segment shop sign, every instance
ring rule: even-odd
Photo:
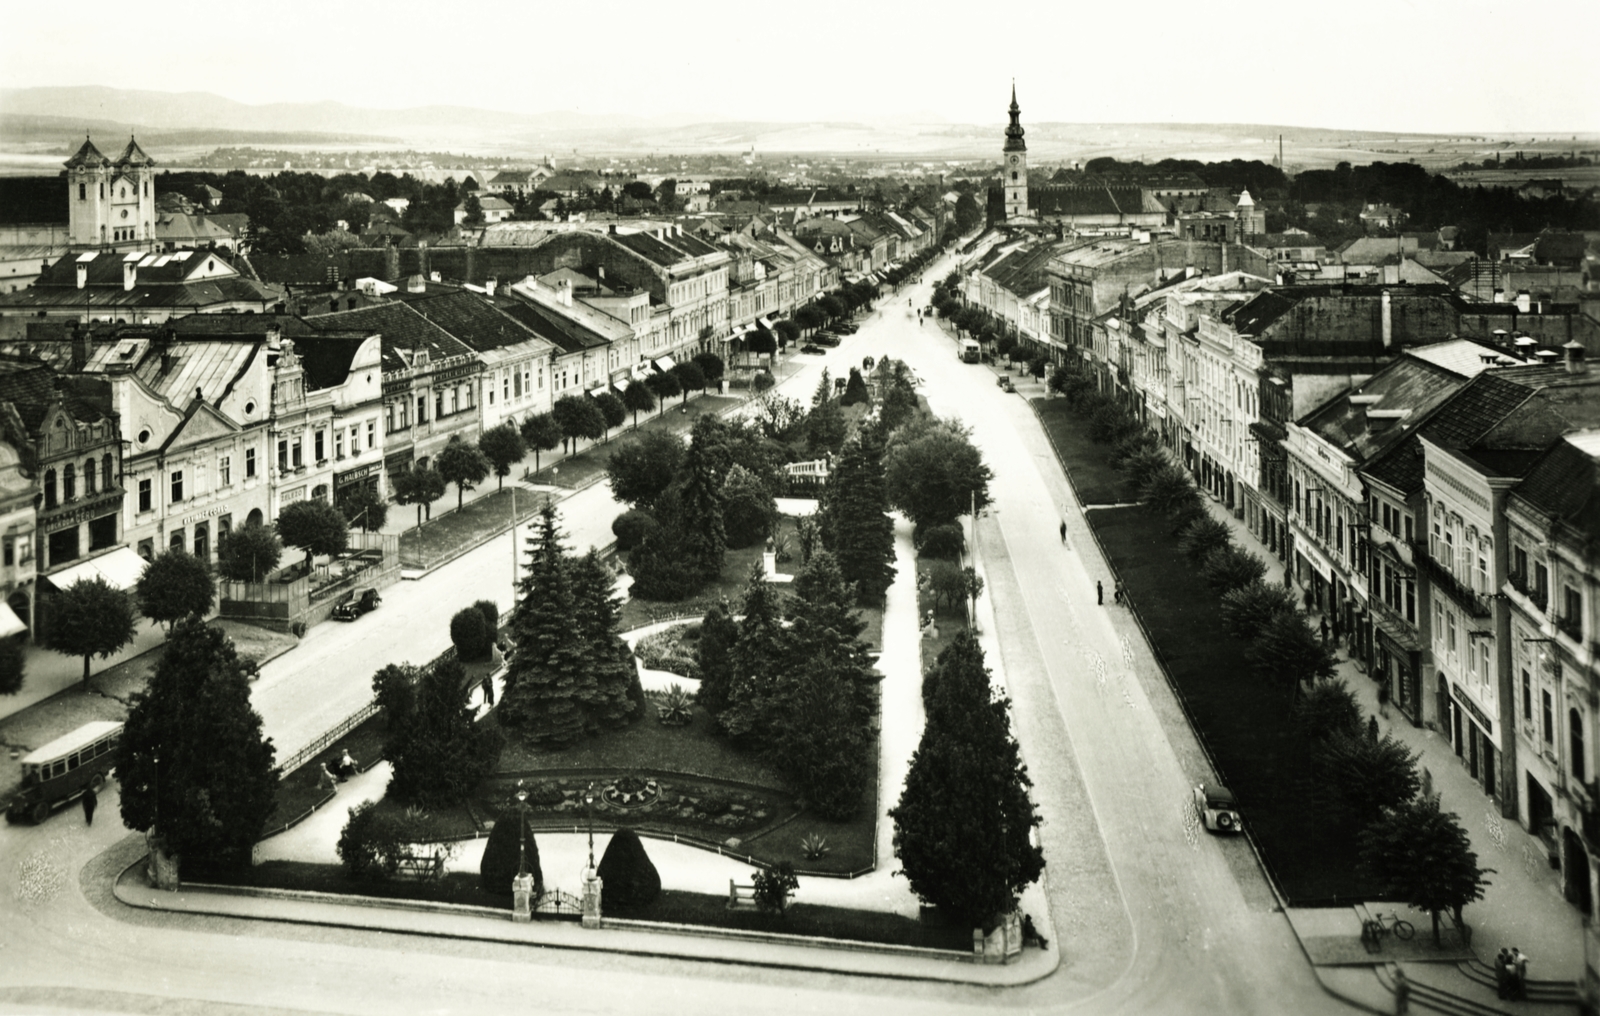
[[[1493,723],[1482,710],[1462,689],[1460,685],[1452,680],[1449,684],[1452,696],[1457,701],[1468,711],[1487,734],[1494,735]]]

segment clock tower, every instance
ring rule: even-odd
[[[1023,128],[1020,123],[1020,111],[1013,83],[1013,91],[1009,112],[1010,123],[1005,130],[1002,163],[1002,188],[1005,217],[1008,221],[1029,216],[1027,177],[1027,154]]]

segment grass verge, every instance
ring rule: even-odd
[[[369,718],[292,772],[284,775],[279,785],[276,806],[266,825],[266,831],[276,832],[289,822],[296,819],[326,796],[326,791],[319,788],[320,764],[327,763],[331,771],[346,749],[360,765],[369,765],[380,759],[383,750],[384,720],[381,714]]]
[[[1109,464],[1109,449],[1094,443],[1088,437],[1086,420],[1073,414],[1063,398],[1031,400],[1041,422],[1067,472],[1080,502],[1084,505],[1131,503],[1137,499],[1122,475]]]
[[[400,560],[403,567],[428,569],[447,559],[457,552],[475,547],[508,527],[511,519],[512,491],[503,488],[467,503],[463,507],[424,524],[422,528],[409,530],[399,537]],[[536,515],[544,500],[543,496],[523,491],[515,497],[518,521],[524,521]]]
[[[642,907],[610,910],[606,915],[610,917],[818,937],[966,952],[972,949],[971,929],[939,927],[899,915],[793,902],[783,916],[751,910],[728,911],[726,897],[664,889],[656,900]],[[802,877],[800,893],[804,893],[805,881]]]

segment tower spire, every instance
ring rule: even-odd
[[[1015,83],[1013,79],[1011,102],[1009,108],[1009,124],[1005,130],[1004,152],[1022,152],[1027,150],[1023,139],[1025,132],[1020,122],[1020,108],[1016,98]]]

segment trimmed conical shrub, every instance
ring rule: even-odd
[[[480,866],[480,887],[484,892],[502,896],[512,896],[512,883],[519,871],[519,846],[517,809],[514,803],[505,809],[491,831],[484,850]],[[543,883],[538,851],[532,827],[524,825],[527,870],[532,873],[536,892],[542,891]]]
[[[660,892],[661,884],[657,870],[648,857],[640,839],[631,829],[621,828],[614,833],[598,866],[598,874],[602,880],[602,907],[628,908],[641,906],[653,901]]]

